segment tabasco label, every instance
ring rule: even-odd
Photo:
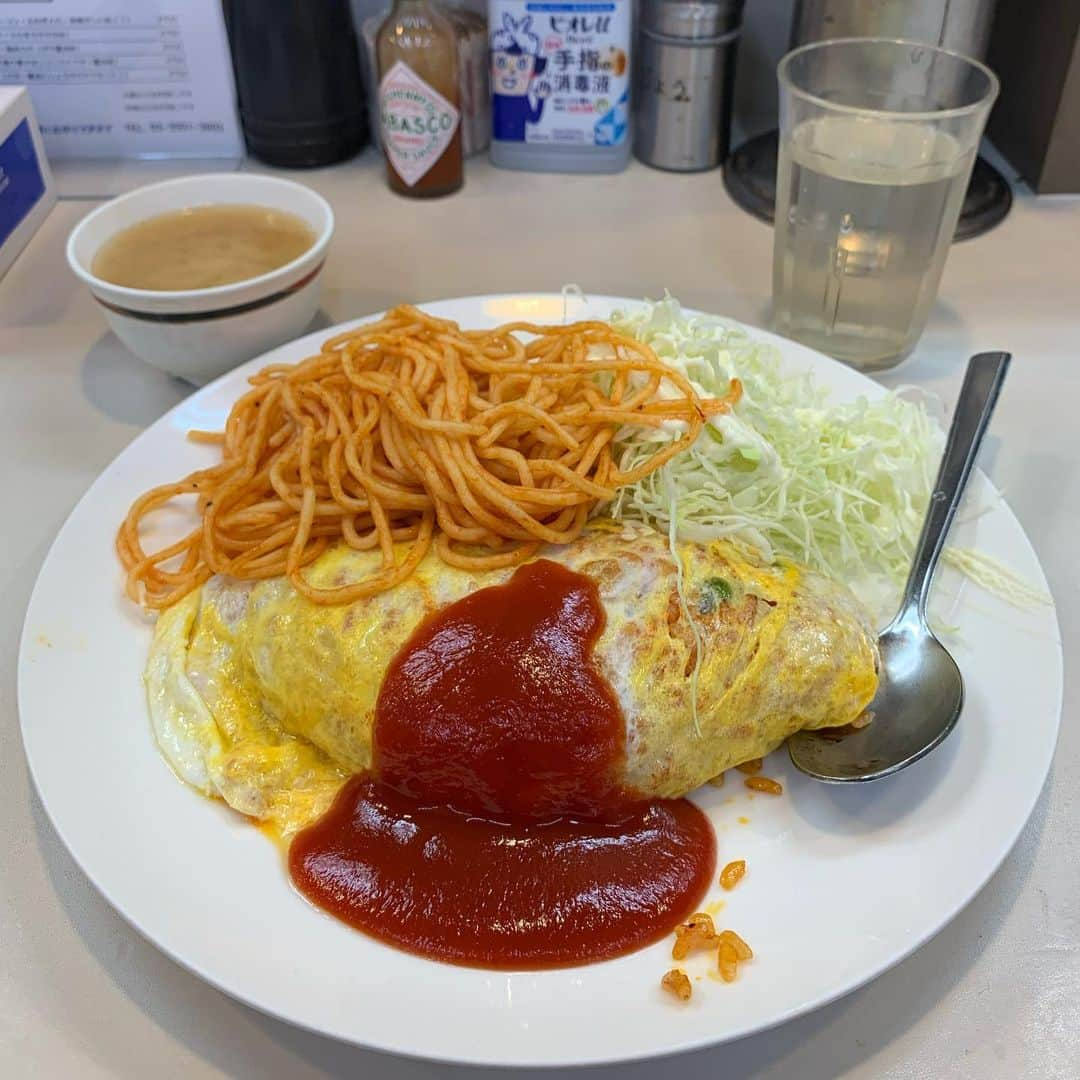
[[[454,106],[402,61],[398,59],[385,75],[380,86],[380,107],[382,140],[385,151],[396,172],[410,186],[415,185],[438,162],[452,140],[460,120],[460,113]]]

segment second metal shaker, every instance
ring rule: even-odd
[[[700,171],[718,166],[728,152],[736,44],[740,29],[743,0],[641,0],[635,104],[635,156],[650,166],[675,171]]]

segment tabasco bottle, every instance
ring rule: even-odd
[[[391,189],[405,195],[423,197],[444,195],[459,189],[463,181],[458,62],[458,42],[455,28],[433,0],[397,0],[376,39],[380,82],[380,113],[381,133]]]

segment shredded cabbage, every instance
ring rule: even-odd
[[[731,412],[714,417],[692,447],[640,482],[621,489],[607,510],[615,519],[644,521],[687,540],[705,541],[729,536],[755,548],[768,562],[781,555],[800,561],[852,586],[872,610],[884,615],[895,603],[908,571],[943,446],[943,433],[924,408],[894,392],[877,399],[834,404],[812,374],[782,375],[778,349],[755,342],[743,328],[719,317],[685,315],[677,301],[669,296],[636,312],[616,312],[611,321],[617,329],[650,345],[660,357],[684,374],[703,396],[723,396],[734,377],[743,383],[743,396]],[[680,423],[672,422],[660,429],[626,429],[618,434],[616,446],[620,467],[629,469],[654,453],[659,443],[679,437]]]
[[[1018,607],[1032,607],[1052,605],[1052,599],[1045,591],[1031,585],[998,560],[982,552],[970,548],[948,547],[943,552],[943,561],[994,595],[1008,600]]]

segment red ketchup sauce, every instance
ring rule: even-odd
[[[715,838],[706,817],[686,800],[641,800],[619,786],[625,751],[625,724],[615,695],[591,660],[593,649],[604,628],[604,612],[593,580],[541,559],[520,568],[507,584],[478,591],[432,615],[420,626],[388,668],[376,707],[373,772],[350,779],[324,817],[297,835],[289,851],[292,880],[310,900],[347,923],[396,946],[439,960],[495,968],[542,968],[576,964],[621,955],[663,937],[696,908],[714,872]]]

